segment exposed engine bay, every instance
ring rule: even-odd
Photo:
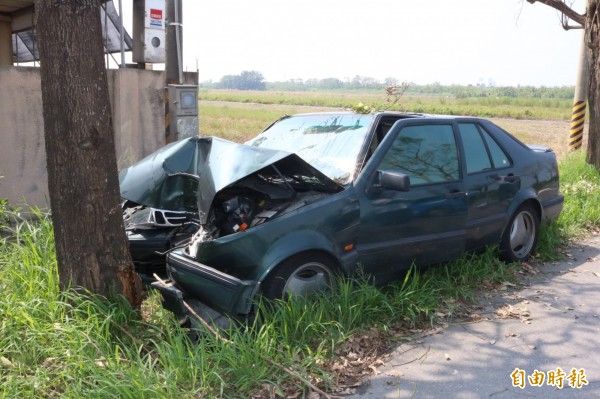
[[[243,232],[334,193],[342,191],[343,187],[295,154],[281,151],[238,144],[215,138],[192,138],[173,143],[132,166],[119,172],[121,193],[126,200],[123,205],[123,217],[131,249],[138,266],[144,260],[164,265],[166,252],[174,248],[188,246],[188,253],[194,256],[200,243]],[[240,159],[245,162],[232,161]]]
[[[205,224],[199,224],[198,213],[164,210],[137,204],[131,201],[125,201],[122,206],[125,229],[132,243],[132,253],[136,250],[133,238],[137,235],[143,236],[146,243],[152,242],[157,255],[163,256],[169,250],[189,244],[188,253],[194,257],[198,244],[243,231],[266,222],[270,219],[287,213],[304,206],[330,194],[313,190],[308,186],[279,177],[274,179],[268,174],[255,173],[218,192],[215,196]],[[154,240],[149,240],[149,235],[153,236]]]
[[[242,231],[263,223],[271,218],[298,208],[316,200],[328,194],[311,190],[306,186],[301,185],[279,176],[275,179],[271,176],[264,173],[255,173],[218,192],[215,197],[206,223],[203,227],[211,237],[216,238]]]
[[[215,197],[207,219],[207,223],[203,224],[193,237],[188,248],[188,252],[191,256],[195,256],[197,247],[200,243],[208,241],[246,230],[264,223],[273,218],[280,216],[318,200],[323,197],[332,194],[308,189],[296,184],[296,189],[287,179],[281,178],[273,181],[263,174],[256,173],[241,180],[217,193]],[[300,187],[307,191],[299,191]]]

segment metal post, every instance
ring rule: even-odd
[[[588,53],[585,41],[585,30],[583,30],[580,51],[578,72],[574,98],[570,132],[569,139],[569,150],[577,150],[582,146],[583,134],[587,101],[587,89],[588,67]]]
[[[108,47],[108,18],[106,4],[102,2],[101,6],[104,11],[104,23],[103,27],[104,41],[104,49],[106,56],[105,64],[106,69],[109,69],[109,64],[110,60],[109,55],[110,53]]]
[[[177,130],[176,115],[170,113],[173,109],[170,105],[168,90],[168,84],[179,84],[179,72],[178,35],[177,30],[181,23],[178,17],[181,18],[181,1],[175,2],[175,0],[166,0],[166,50],[165,71],[166,81],[164,99],[165,97],[165,142],[168,143],[176,141]]]
[[[121,61],[120,68],[126,67],[125,66],[125,62],[124,41],[124,36],[123,17],[122,4],[123,0],[119,0],[119,17],[120,25],[119,29],[120,35],[120,41]]]
[[[179,0],[175,0],[175,5],[174,9],[175,13],[175,19],[176,45],[178,65],[178,75],[179,79],[178,83],[183,84],[182,59],[182,33],[181,10],[181,3]]]

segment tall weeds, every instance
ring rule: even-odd
[[[37,211],[35,220],[23,220],[4,203],[0,208],[1,245],[0,253],[0,398],[56,398],[60,397],[129,398],[155,398],[248,397],[266,387],[282,396],[292,391],[307,394],[316,386],[324,390],[336,385],[332,372],[324,366],[341,344],[358,332],[375,327],[386,331],[398,326],[407,328],[432,324],[441,312],[450,315],[460,309],[460,304],[474,299],[480,289],[512,278],[518,265],[507,265],[497,260],[495,249],[425,270],[410,268],[400,280],[382,288],[372,285],[368,278],[340,279],[336,290],[331,294],[273,304],[259,303],[256,319],[223,332],[228,339],[220,339],[206,332],[195,343],[174,318],[160,307],[157,293],[149,292],[142,312],[131,309],[126,301],[111,302],[80,290],[59,291],[51,221],[48,215]],[[573,154],[560,163],[562,184],[566,197],[564,210],[557,222],[543,231],[539,249],[541,258],[557,257],[557,245],[600,225],[600,174],[584,162],[584,154]],[[8,218],[17,222],[9,225]]]

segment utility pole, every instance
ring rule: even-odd
[[[165,99],[165,142],[170,143],[177,140],[177,127],[174,112],[172,108],[172,102],[169,98],[169,93],[168,86],[170,85],[183,83],[180,60],[181,60],[182,40],[182,0],[166,0],[166,62],[165,66],[166,84],[164,97]]]
[[[583,30],[581,44],[577,79],[574,98],[570,132],[569,139],[569,150],[577,150],[582,146],[583,132],[585,120],[587,100],[587,92],[589,68],[588,67],[588,53],[585,41],[585,30]]]
[[[198,137],[199,133],[198,114],[198,86],[193,84],[184,84],[182,58],[183,54],[182,43],[182,0],[166,0],[167,6],[166,60],[165,71],[166,84],[165,93],[165,144],[190,137]]]

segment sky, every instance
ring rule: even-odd
[[[263,74],[266,81],[278,81],[334,77],[345,80],[358,75],[383,81],[387,77],[418,84],[493,84],[497,86],[559,86],[575,84],[583,30],[562,30],[559,12],[540,3],[531,4],[524,0],[224,0],[213,1],[181,0],[183,8],[183,69],[190,71],[199,70],[199,81],[218,81],[224,75],[238,74],[245,70],[255,70]],[[130,26],[131,0],[123,0],[125,26]],[[585,12],[585,0],[573,0],[573,8],[580,13]]]

